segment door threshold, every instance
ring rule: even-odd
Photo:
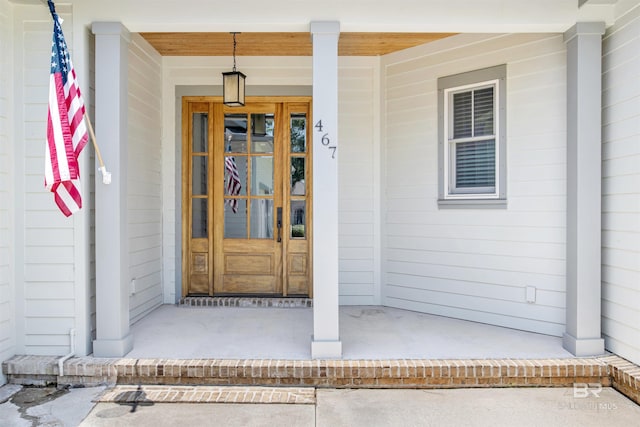
[[[250,308],[309,308],[313,307],[313,301],[311,298],[301,297],[228,297],[191,296],[180,298],[179,306],[196,307],[227,307]]]

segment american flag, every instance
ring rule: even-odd
[[[84,120],[85,108],[58,16],[54,8],[53,1],[48,1],[54,23],[51,60],[48,119],[47,124],[47,138],[45,162],[45,185],[54,195],[55,202],[64,215],[68,217],[79,210],[82,206],[78,158],[88,139],[87,129]]]
[[[225,159],[225,168],[227,172],[227,180],[225,188],[225,194],[227,195],[236,196],[240,194],[241,188],[241,184],[237,167],[234,157],[226,156]],[[231,208],[234,213],[237,213],[238,209],[238,199],[227,199],[226,202]]]

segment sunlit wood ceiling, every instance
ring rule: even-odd
[[[140,33],[162,56],[231,56],[233,48],[233,36],[229,33]],[[357,33],[340,33],[339,44],[339,56],[378,56],[430,42],[453,35],[452,33]],[[237,43],[236,56],[312,56],[312,47],[310,33],[304,32],[285,33],[271,32],[246,32],[236,34]]]

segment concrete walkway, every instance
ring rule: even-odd
[[[559,388],[408,390],[354,390],[316,389],[315,402],[306,400],[297,404],[265,403],[256,404],[224,403],[166,403],[150,400],[136,402],[100,403],[92,402],[103,393],[103,388],[74,389],[63,392],[41,389],[24,389],[14,386],[4,386],[0,391],[0,426],[7,427],[51,426],[83,427],[130,426],[173,426],[182,425],[243,427],[260,426],[325,426],[329,427],[422,426],[634,426],[640,419],[640,407],[611,388],[589,389],[586,397],[583,389]],[[10,394],[7,387],[13,387]]]

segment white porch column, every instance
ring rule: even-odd
[[[578,357],[604,354],[604,341],[601,336],[601,133],[602,129],[601,110],[601,84],[602,36],[605,30],[605,23],[578,23],[564,34],[567,50],[567,260],[566,331],[563,338],[563,347]]]
[[[92,30],[95,35],[95,127],[103,158],[113,178],[111,185],[103,185],[97,173],[95,190],[96,204],[95,225],[96,245],[96,317],[97,338],[93,344],[93,354],[97,357],[122,357],[132,349],[133,343],[129,328],[129,277],[127,217],[127,151],[128,45],[130,41],[130,34],[122,24],[117,22],[98,22],[92,24]]]
[[[338,43],[340,27],[338,22],[312,22],[310,26],[313,48],[313,160],[313,303],[314,324],[311,350],[312,358],[340,358],[342,354],[342,344],[339,337],[338,258],[338,75]]]

